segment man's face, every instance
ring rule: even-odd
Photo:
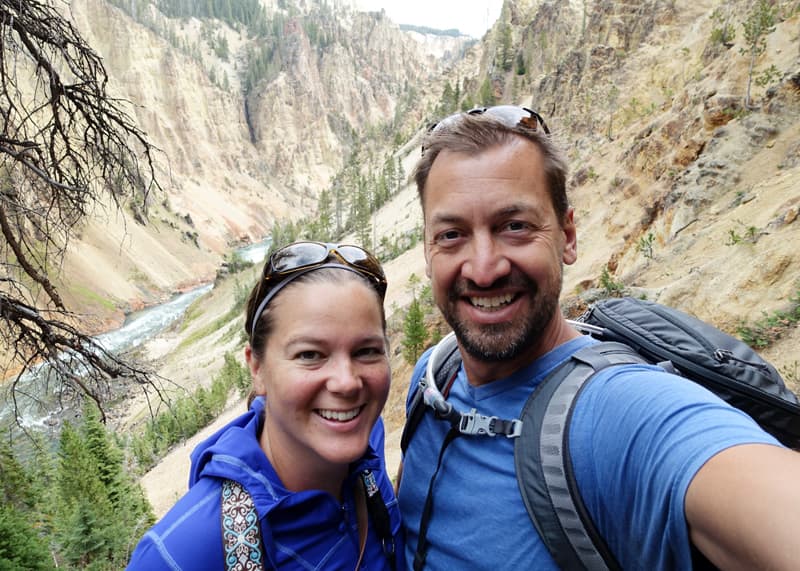
[[[517,137],[512,142],[472,156],[445,151],[437,157],[430,172],[424,192],[426,272],[431,279],[434,297],[446,320],[456,333],[464,350],[480,362],[496,362],[536,355],[546,343],[557,312],[564,263],[571,264],[576,260],[576,241],[572,210],[561,220],[557,219],[548,191],[540,152],[534,144]]]

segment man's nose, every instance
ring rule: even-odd
[[[511,266],[510,262],[496,241],[489,237],[476,236],[473,240],[467,259],[462,266],[462,277],[467,278],[480,287],[489,287],[499,279],[508,275]]]

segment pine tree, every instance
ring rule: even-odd
[[[55,530],[63,557],[70,563],[81,566],[95,564],[101,568],[118,568],[126,562],[133,546],[154,520],[151,508],[140,485],[123,468],[124,454],[100,421],[99,410],[91,403],[84,408],[83,422],[78,430],[67,422],[63,427],[59,444],[59,464],[57,472],[58,502],[55,518]]]
[[[416,289],[420,280],[414,273],[409,278],[409,286],[412,292],[412,301],[406,314],[403,327],[404,333],[402,341],[403,353],[406,362],[413,365],[417,360],[424,350],[428,335],[424,321],[424,313],[422,303],[418,297]]]
[[[397,187],[396,181],[397,179],[396,164],[393,156],[391,154],[386,160],[384,164],[383,175],[383,182],[386,186],[386,199],[394,193]]]
[[[69,423],[65,423],[61,433],[59,454],[58,483],[60,504],[57,511],[55,526],[61,554],[68,562],[78,565],[85,565],[96,559],[106,559],[113,551],[112,538],[108,526],[116,528],[113,510],[103,483],[99,467],[89,450],[79,431]]]
[[[751,84],[756,60],[766,49],[766,36],[774,30],[776,16],[775,8],[769,0],[757,0],[749,12],[743,24],[745,41],[747,46],[739,51],[750,56],[747,89],[745,100],[745,108],[751,107]]]
[[[395,192],[400,190],[404,184],[406,175],[402,162],[402,158],[398,156],[397,159],[397,167],[395,171],[396,177]]]
[[[372,210],[369,189],[363,177],[359,177],[356,186],[356,198],[353,205],[354,223],[354,228],[360,244],[367,249],[371,249],[371,221],[370,216]]]
[[[107,495],[114,505],[118,507],[120,493],[127,491],[123,489],[122,453],[110,440],[109,435],[101,421],[98,409],[93,402],[87,400],[83,410],[83,420],[81,428],[82,439],[85,443],[86,450],[89,452],[97,467],[100,480],[107,491]]]
[[[480,89],[479,96],[479,104],[485,106],[489,107],[495,105],[496,99],[494,92],[494,87],[490,78],[487,77],[482,84]]]
[[[510,24],[504,24],[500,31],[500,49],[497,62],[503,71],[507,72],[512,69],[514,58],[512,43],[512,29]]]
[[[16,571],[20,570],[39,571],[48,571],[54,569],[53,560],[42,537],[34,530],[25,514],[8,504],[4,503],[0,506],[0,571]]]
[[[476,106],[472,95],[468,93],[462,102],[461,107],[461,111],[468,111]]]
[[[42,518],[38,512],[39,505],[45,503],[37,495],[33,476],[17,458],[10,444],[5,440],[0,443],[0,571],[23,569],[39,570],[44,569],[53,569],[52,558],[48,551],[41,524]]]
[[[0,501],[4,505],[20,508],[26,508],[31,506],[33,502],[30,479],[25,469],[17,459],[9,443],[3,440],[0,444]]]
[[[315,239],[323,241],[331,241],[333,238],[333,206],[330,190],[323,190],[320,194],[317,207],[317,217],[314,225],[315,229]]]
[[[375,192],[374,209],[378,209],[386,203],[390,195],[389,184],[386,180],[390,178],[383,171],[374,184]],[[394,164],[391,160],[388,164]]]
[[[49,538],[49,544],[53,543],[55,525],[54,523],[59,502],[59,496],[57,482],[57,458],[46,437],[42,435],[33,436],[32,447],[32,455],[25,463],[26,475],[29,479],[31,506],[28,511],[30,524],[44,537]]]
[[[455,93],[453,88],[449,81],[445,83],[442,95],[441,95],[439,107],[436,114],[443,117],[452,114],[456,108]]]
[[[524,53],[521,51],[517,53],[516,60],[516,74],[523,77],[527,72],[527,67],[525,61]]]

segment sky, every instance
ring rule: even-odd
[[[361,0],[357,3],[365,10],[378,11],[383,8],[390,19],[398,24],[409,24],[442,29],[458,28],[461,32],[480,39],[498,18],[502,7],[502,0]]]

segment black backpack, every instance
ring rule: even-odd
[[[800,448],[800,405],[775,368],[744,343],[685,313],[656,303],[632,298],[612,298],[596,303],[572,325],[602,341],[583,348],[547,377],[527,399],[519,419],[507,420],[481,415],[475,410],[465,413],[456,412],[440,394],[449,390],[461,363],[456,341],[452,334],[443,339],[431,355],[427,375],[422,378],[410,404],[400,447],[405,452],[419,422],[430,407],[439,418],[449,420],[452,427],[439,455],[439,465],[446,445],[458,435],[503,435],[515,438],[515,462],[517,479],[525,506],[534,525],[559,567],[566,570],[621,569],[592,522],[581,498],[572,470],[568,446],[569,419],[574,402],[581,389],[597,371],[614,364],[633,363],[655,364],[704,386],[732,405],[746,412],[764,429],[790,448]],[[421,569],[424,565],[427,526],[432,498],[430,491],[422,521],[415,567]],[[710,565],[701,558],[696,560],[696,569]]]

